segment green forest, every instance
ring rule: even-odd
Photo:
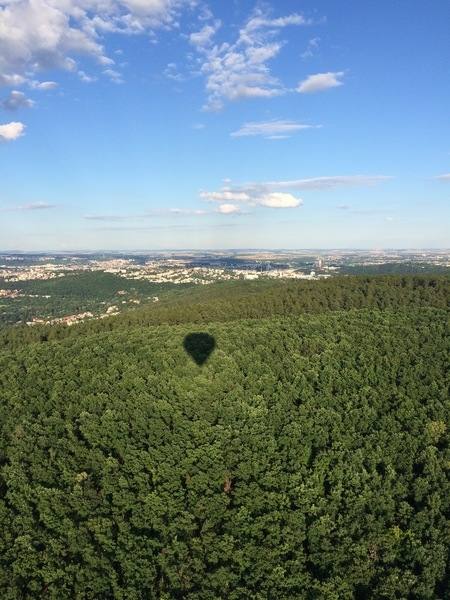
[[[123,310],[123,303],[129,311],[135,301],[144,304],[152,303],[154,295],[159,296],[182,293],[191,286],[185,284],[159,283],[137,280],[131,280],[114,274],[102,272],[79,272],[75,273],[66,272],[63,276],[45,280],[39,279],[23,281],[10,281],[0,280],[0,290],[17,290],[21,295],[16,298],[0,298],[0,326],[29,321],[35,318],[49,319],[87,311],[91,312],[96,316],[105,312],[108,307],[114,305]]]
[[[449,276],[337,277],[330,280],[268,283],[232,282],[187,289],[160,302],[113,317],[72,326],[3,327],[0,334],[0,599],[242,600],[450,599],[449,303]]]

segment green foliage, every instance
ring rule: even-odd
[[[10,299],[1,298],[0,323],[9,324],[28,321],[35,317],[40,318],[54,318],[88,311],[98,314],[104,313],[107,306],[114,305],[130,310],[134,305],[122,306],[123,301],[129,303],[130,299],[137,300],[143,304],[151,302],[154,295],[163,296],[168,293],[175,296],[193,286],[186,284],[177,285],[170,283],[157,283],[145,281],[128,279],[110,273],[98,272],[78,272],[74,273],[65,273],[63,277],[44,280],[33,280],[13,282],[0,281],[0,288],[19,291],[23,296]]]
[[[197,314],[196,322],[151,326],[150,313],[142,311],[145,321],[119,322],[112,332],[78,328],[77,334],[60,341],[25,345],[0,353],[0,598],[7,600],[30,598],[131,599],[282,599],[449,598],[448,564],[450,491],[449,484],[448,317],[439,305],[447,299],[443,282],[388,280],[377,282],[345,279],[339,285],[279,286],[260,292],[188,305],[185,319]],[[182,348],[186,335],[201,330],[215,338],[216,348],[204,365],[199,367]],[[158,316],[175,320],[183,315],[176,304]],[[227,305],[226,322],[209,319]],[[369,296],[372,308],[354,309]],[[313,314],[298,315],[306,305]],[[200,317],[211,321],[199,327]]]
[[[340,274],[361,275],[418,275],[422,274],[435,275],[450,275],[450,267],[432,263],[426,263],[413,261],[411,262],[406,262],[374,264],[370,265],[365,264],[355,265],[342,265],[339,270]]]
[[[400,277],[386,276],[382,277],[341,277],[318,281],[291,281],[223,282],[212,285],[188,287],[176,286],[160,302],[99,321],[91,321],[75,326],[47,326],[0,328],[0,348],[15,348],[28,343],[79,337],[87,334],[162,324],[195,323],[207,323],[213,321],[231,321],[244,318],[264,318],[276,315],[285,316],[328,311],[368,308],[384,309],[391,308],[429,306],[448,308],[450,285],[450,277],[410,276]]]

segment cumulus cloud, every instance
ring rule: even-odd
[[[17,139],[24,134],[25,126],[22,122],[11,122],[10,123],[2,124],[0,126],[0,142],[6,142],[13,141]]]
[[[237,131],[230,133],[231,137],[260,136],[272,139],[283,137],[288,137],[292,134],[302,130],[314,128],[315,126],[300,123],[295,121],[287,120],[271,120],[273,121],[259,122],[250,122],[243,124]]]
[[[343,85],[342,79],[344,75],[343,71],[338,72],[334,72],[320,73],[308,76],[306,79],[299,83],[297,91],[301,93],[313,93],[322,91]]]
[[[51,68],[59,68],[75,71],[77,64],[75,60],[79,57],[90,57],[102,66],[112,66],[115,62],[107,55],[102,42],[102,36],[111,33],[132,35],[150,33],[157,28],[175,26],[178,13],[182,6],[192,4],[191,0],[0,0],[0,84],[16,86],[28,79],[30,75]]]
[[[300,206],[303,202],[302,200],[293,196],[292,194],[284,192],[272,192],[261,197],[258,203],[265,207],[274,208],[294,208]]]
[[[378,175],[371,176],[365,175],[353,175],[351,176],[343,176],[321,177],[302,179],[259,182],[252,182],[240,185],[232,185],[228,179],[222,189],[215,191],[200,191],[200,198],[209,202],[217,202],[222,204],[245,205],[252,207],[260,206],[274,209],[285,208],[295,208],[303,205],[303,200],[293,193],[299,190],[330,190],[342,187],[372,186],[392,178],[388,176]],[[339,208],[347,208],[344,204]]]
[[[270,71],[269,62],[277,56],[284,43],[274,39],[281,29],[287,26],[295,26],[304,25],[308,23],[302,15],[294,14],[272,19],[265,10],[257,9],[240,31],[235,42],[213,43],[213,38],[218,28],[217,22],[213,25],[205,25],[191,40],[200,54],[200,71],[206,78],[207,101],[204,108],[208,110],[220,110],[226,101],[234,101],[245,98],[269,98],[286,93],[283,85]]]
[[[440,181],[446,182],[450,182],[450,173],[446,174],[442,174],[434,178]]]
[[[265,190],[262,186],[259,190],[251,187],[245,188],[246,187],[232,189],[225,185],[221,190],[213,192],[201,192],[200,196],[203,200],[221,203],[217,212],[228,214],[241,211],[238,204],[244,204],[250,206],[263,206],[269,208],[294,208],[302,205],[302,200],[289,193],[283,192],[272,192]]]
[[[10,92],[9,96],[0,102],[1,107],[6,110],[10,111],[14,111],[20,108],[30,108],[34,106],[35,102],[32,100],[26,97],[25,93],[20,91],[14,90]]]
[[[220,204],[217,210],[219,213],[227,215],[228,214],[235,214],[241,212],[241,210],[239,206],[233,204],[227,203],[223,203],[225,204]]]
[[[17,86],[21,85],[26,82],[26,78],[17,74],[10,74],[2,73],[0,69],[0,87]]]
[[[217,20],[213,23],[204,25],[202,29],[197,32],[190,34],[189,39],[190,43],[199,49],[204,48],[210,45],[213,37],[221,25],[220,20]]]

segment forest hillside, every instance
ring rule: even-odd
[[[448,278],[387,277],[379,278],[345,278],[303,285],[281,284],[259,290],[224,287],[195,292],[184,308],[179,299],[170,306],[148,309],[67,329],[8,329],[3,332],[0,360],[0,598],[7,600],[27,598],[134,599],[283,599],[450,598],[449,576],[450,508]]]

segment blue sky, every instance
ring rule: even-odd
[[[380,2],[346,1],[208,2],[185,0],[0,0],[0,250],[154,249],[179,248],[450,248],[450,4],[447,0]]]

